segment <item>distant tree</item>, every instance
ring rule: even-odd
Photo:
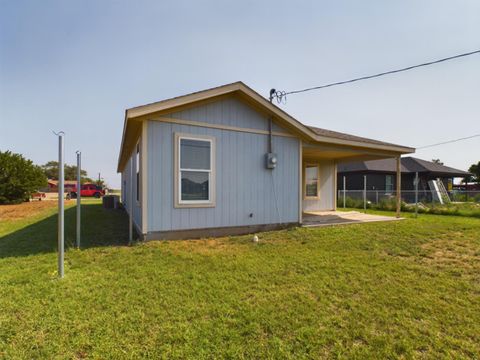
[[[474,181],[478,183],[480,183],[480,160],[477,164],[473,164],[469,167],[468,171],[473,174],[474,179],[473,177],[472,181]]]
[[[58,180],[58,161],[50,161],[45,164],[41,166],[43,170],[48,179]],[[70,165],[66,164],[64,170],[65,180],[77,180],[77,165]],[[81,182],[83,183],[88,182],[92,182],[92,179],[88,178],[86,170],[81,170]]]
[[[44,171],[45,175],[48,179],[58,180],[58,162],[56,161],[50,161],[45,164],[41,166],[42,170]]]
[[[0,204],[8,204],[21,202],[29,198],[32,193],[47,185],[47,179],[44,173],[40,167],[33,164],[31,160],[26,159],[20,154],[16,154],[9,151],[3,152],[0,151]]]
[[[432,162],[436,164],[443,165],[445,164],[439,159],[432,159]]]

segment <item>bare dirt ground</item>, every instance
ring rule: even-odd
[[[48,209],[54,208],[59,204],[55,201],[34,201],[13,205],[0,205],[0,220],[16,220],[31,217],[43,212]]]

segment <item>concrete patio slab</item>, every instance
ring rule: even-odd
[[[360,223],[387,221],[398,221],[404,219],[394,217],[377,215],[367,214],[361,212],[355,211],[341,212],[343,211],[319,211],[317,212],[305,212],[303,215],[303,222],[302,226],[307,227],[314,227],[338,225]]]

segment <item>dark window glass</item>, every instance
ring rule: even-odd
[[[305,170],[305,185],[306,187],[305,192],[305,196],[308,197],[317,197],[318,195],[318,167],[316,166],[307,166]]]
[[[210,147],[211,143],[208,141],[185,139],[180,139],[180,169],[189,169],[210,170]]]
[[[393,175],[386,175],[386,181],[385,190],[390,192],[393,191]]]
[[[200,200],[209,201],[209,172],[204,172],[181,171],[181,199],[185,201],[196,201]]]

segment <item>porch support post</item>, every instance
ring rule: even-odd
[[[398,218],[400,217],[401,205],[401,156],[399,155],[396,160],[396,217]]]
[[[334,211],[338,210],[337,209],[338,198],[338,194],[337,187],[338,189],[337,183],[338,179],[337,178],[337,163],[334,159],[334,164],[333,168],[334,174],[334,182],[333,186],[334,198]]]

